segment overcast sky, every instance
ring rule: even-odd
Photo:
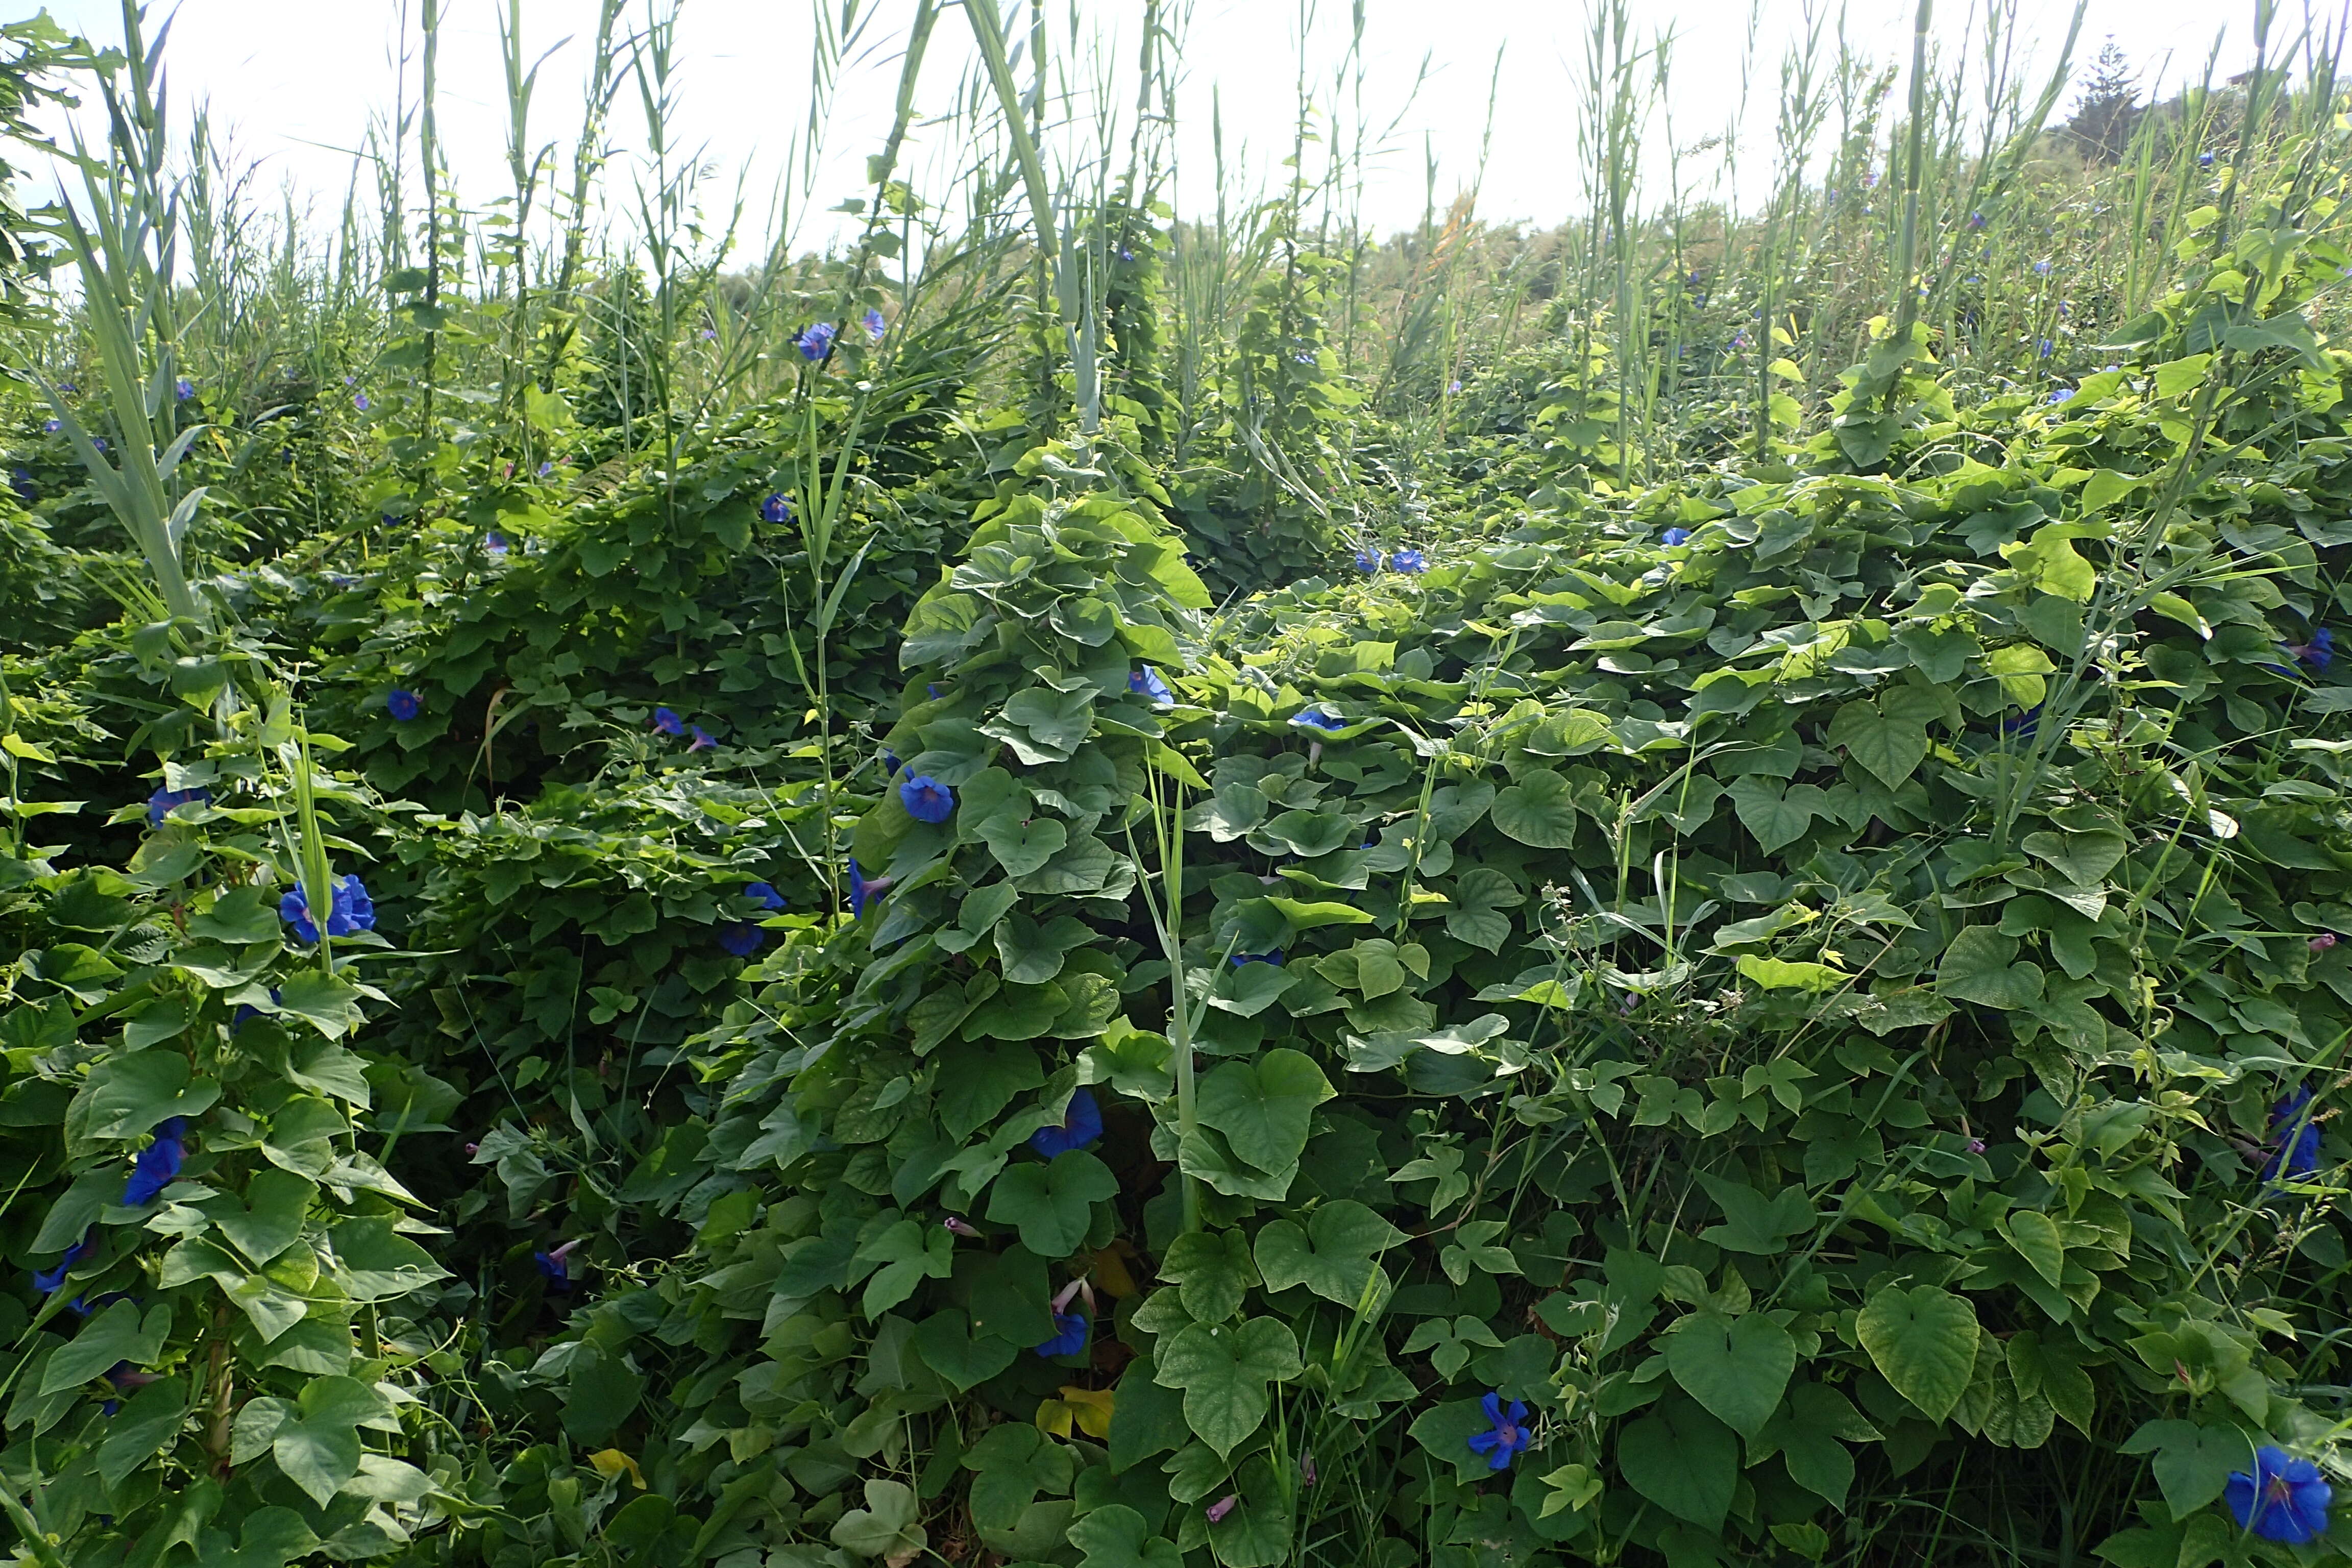
[[[1590,14],[1585,0],[1367,0],[1367,103],[1402,123],[1370,172],[1364,211],[1383,232],[1412,225],[1423,210],[1426,158],[1436,158],[1441,205],[1476,178],[1497,58],[1501,62],[1479,210],[1489,218],[1558,222],[1582,205],[1573,103]],[[420,0],[180,0],[166,59],[179,107],[204,99],[271,193],[289,185],[330,220],[340,205],[370,119],[391,110],[404,16],[412,32]],[[809,106],[808,12],[802,0],[685,0],[680,28],[684,91],[676,141],[709,155],[709,202],[719,208],[740,181],[761,213]],[[1291,144],[1302,16],[1297,0],[1192,0],[1178,115],[1179,206],[1190,216],[1212,203],[1212,101],[1222,110],[1228,159],[1265,181]],[[442,47],[444,132],[462,192],[478,202],[504,189],[505,108],[496,28],[506,0],[450,0]],[[1672,137],[1684,145],[1723,131],[1741,94],[1750,0],[1637,0],[1640,27],[1674,34]],[[2168,85],[2200,73],[2220,32],[2225,70],[2241,69],[2251,51],[2252,0],[2091,0],[2077,62],[2084,65],[2110,34],[2152,78],[2168,58]],[[845,75],[815,205],[824,208],[858,191],[864,158],[885,132],[897,68],[894,37],[910,0],[863,0],[873,19],[865,63]],[[568,153],[576,128],[595,0],[522,0],[525,45],[533,57],[570,37],[542,66],[531,138]],[[1743,186],[1761,176],[1779,58],[1803,25],[1805,0],[1763,0],[1745,144],[1755,149]],[[1844,25],[1859,48],[1887,61],[1907,57],[1912,0],[1849,0]],[[1324,106],[1349,27],[1347,0],[1323,0],[1307,28],[1307,58]],[[925,106],[944,108],[969,54],[969,27],[952,11],[942,18],[926,80]],[[1080,0],[1087,26],[1118,35],[1109,58],[1130,73],[1140,0]],[[51,15],[96,38],[120,41],[118,0],[58,0]],[[2026,0],[2023,8],[2047,61],[2063,33],[2064,0]],[[1936,31],[1948,51],[1969,47],[1974,22],[1967,5],[1940,0]],[[633,94],[620,103],[613,132],[624,147],[643,142]],[[1654,117],[1643,145],[1652,173],[1663,170],[1667,124]],[[1811,10],[1835,19],[1834,0],[1816,0]],[[1070,0],[1050,0],[1060,31]],[[918,132],[916,154],[944,155]],[[822,242],[824,219],[801,237]]]

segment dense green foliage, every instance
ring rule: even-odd
[[[114,251],[50,215],[84,291],[19,335],[0,561],[0,959],[2,1531],[23,1564],[1126,1568],[2086,1562],[2144,1568],[2337,1560],[2336,1540],[2282,1541],[2308,1503],[2240,1497],[2270,1447],[2345,1476],[2345,1044],[2352,1036],[2352,685],[2330,629],[2352,613],[2352,355],[2328,336],[2345,280],[2342,106],[2327,62],[2144,114],[2086,171],[2026,110],[1977,152],[1850,125],[1826,186],[1793,170],[1763,219],[1675,212],[1571,251],[1454,221],[1383,247],[1307,221],[1305,184],[1231,234],[1171,220],[1139,167],[1010,231],[998,206],[1042,167],[1021,130],[963,229],[876,163],[869,226],[838,255],[728,277],[656,241],[645,269],[467,264],[455,201],[389,215],[376,290],[205,265],[208,310],[142,310],[138,286],[171,270],[160,227]],[[94,212],[163,223],[168,186],[144,153],[82,168]],[[900,134],[936,9],[916,7]]]

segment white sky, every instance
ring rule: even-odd
[[[1383,233],[1414,224],[1423,209],[1425,156],[1437,159],[1440,205],[1474,179],[1498,50],[1502,68],[1480,211],[1487,217],[1557,223],[1582,205],[1574,100],[1589,23],[1587,0],[1367,0],[1367,103],[1384,120],[1398,113],[1426,56],[1430,76],[1369,175],[1365,214]],[[371,115],[390,111],[402,16],[414,22],[418,0],[179,0],[166,59],[178,110],[204,99],[246,157],[260,160],[266,205],[289,186],[326,222],[336,216]],[[704,199],[721,215],[738,181],[748,186],[752,213],[764,214],[793,135],[807,121],[809,14],[803,0],[685,0],[679,39],[685,86],[677,143],[707,150],[712,177]],[[1210,125],[1213,91],[1223,110],[1229,162],[1240,145],[1261,184],[1289,149],[1301,32],[1301,0],[1192,0],[1176,162],[1185,177],[1176,201],[1189,216],[1212,204]],[[462,194],[476,204],[506,190],[504,99],[496,28],[506,0],[452,0],[442,42],[442,129]],[[1723,130],[1740,97],[1749,0],[1634,0],[1640,29],[1675,33],[1674,138],[1684,144]],[[2199,74],[2217,33],[2226,31],[2224,70],[2240,69],[2250,56],[2252,0],[2090,0],[2077,69],[2112,36],[2149,74],[2169,55],[2168,83]],[[906,0],[862,0],[873,18],[866,65],[845,73],[815,204],[820,210],[862,190],[863,161],[887,129]],[[576,130],[595,0],[522,0],[526,52],[533,58],[570,36],[541,71],[531,136],[568,157]],[[1805,0],[1765,0],[1744,146],[1767,145],[1779,58],[1802,24]],[[1848,0],[1847,30],[1861,49],[1885,61],[1907,57],[1912,0]],[[925,107],[944,108],[971,54],[968,23],[953,10],[941,16],[925,80]],[[1142,0],[1078,0],[1087,25],[1116,35],[1117,101],[1131,101],[1135,32]],[[1318,105],[1327,105],[1348,26],[1348,0],[1322,0],[1309,30]],[[98,39],[120,41],[120,0],[52,0],[51,15]],[[2064,32],[2065,0],[2025,0],[2024,13],[2048,59]],[[1964,0],[1941,0],[1936,31],[1947,50],[1969,47],[1974,26]],[[624,147],[642,143],[641,114],[630,91],[617,105],[613,132]],[[1645,164],[1662,172],[1665,123],[1654,116],[1643,145]],[[1060,37],[1074,0],[1049,0]],[[804,244],[825,238],[823,218],[798,233]],[[1835,19],[1836,0],[1814,0],[1813,10]]]

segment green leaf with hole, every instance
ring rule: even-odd
[[[1118,1190],[1118,1179],[1099,1158],[1083,1150],[1072,1150],[1047,1161],[1010,1165],[991,1186],[987,1217],[994,1222],[1017,1226],[1024,1247],[1040,1258],[1057,1258],[1070,1256],[1084,1243],[1090,1223],[1092,1204],[1113,1196]]]
[[[1062,822],[1053,817],[1029,816],[1031,806],[1018,805],[1006,806],[982,822],[978,832],[991,853],[1012,877],[1025,877],[1039,870],[1067,844],[1067,829]]]
[[[1306,1144],[1313,1110],[1336,1093],[1313,1059],[1287,1047],[1273,1049],[1255,1060],[1228,1063],[1207,1075],[1200,1084],[1197,1102],[1199,1121],[1223,1134],[1234,1156],[1261,1171],[1276,1172],[1295,1164]]]
[[[1160,1385],[1183,1390],[1185,1422],[1196,1436],[1224,1457],[1262,1426],[1270,1405],[1267,1385],[1297,1376],[1303,1369],[1296,1338],[1287,1324],[1269,1318],[1253,1318],[1238,1325],[1192,1324],[1161,1343],[1157,1351],[1155,1379]]]
[[[1677,1383],[1713,1415],[1747,1438],[1755,1438],[1778,1406],[1796,1363],[1796,1344],[1788,1331],[1760,1312],[1734,1317],[1709,1310],[1686,1317],[1666,1340],[1667,1367]]]
[[[1496,826],[1510,838],[1533,847],[1564,849],[1574,846],[1578,818],[1571,784],[1559,773],[1547,768],[1535,768],[1521,773],[1515,784],[1498,792],[1489,811]]]
[[[1966,1300],[1936,1287],[1922,1285],[1907,1289],[1888,1285],[1871,1298],[1858,1315],[1857,1331],[1873,1362],[1897,1391],[1932,1421],[1947,1417],[1969,1384],[1981,1331],[1973,1308]]]

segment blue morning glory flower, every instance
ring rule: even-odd
[[[916,775],[902,782],[899,787],[900,798],[908,813],[918,821],[934,825],[943,823],[954,813],[956,802],[952,789],[929,775]]]
[[[102,453],[110,450],[110,444],[107,438],[100,437],[91,437],[91,443],[95,449]]]
[[[1686,543],[1693,537],[1692,530],[1677,527],[1665,529],[1662,536],[1662,544],[1666,547],[1676,547]]]
[[[2328,667],[2332,659],[2333,637],[2332,630],[2324,626],[2315,630],[2308,643],[2302,645],[2287,645],[2286,650],[2301,660],[2323,669]]]
[[[651,726],[656,732],[665,735],[677,737],[684,735],[686,727],[683,720],[677,712],[667,707],[656,707],[651,721]]]
[[[42,426],[44,433],[52,434],[58,433],[61,427],[61,422],[54,416],[44,421]]]
[[[2055,405],[2068,402],[2074,395],[2073,389],[2063,387],[2053,390],[2046,398],[2047,405]]]
[[[536,477],[544,479],[553,471],[554,463],[551,460],[541,462],[536,470]]]
[[[326,930],[328,936],[344,936],[373,930],[375,917],[372,900],[355,872],[334,880]],[[279,907],[281,920],[292,926],[298,938],[306,944],[317,943],[320,936],[308,906],[306,894],[299,882],[281,897]]]
[[[153,1202],[176,1177],[184,1163],[185,1149],[183,1141],[187,1126],[184,1117],[175,1116],[165,1120],[154,1129],[153,1141],[135,1157],[133,1169],[120,1201],[123,1207],[142,1207]]]
[[[355,410],[363,413],[368,412],[372,406],[372,402],[364,393],[355,393],[352,401]]]
[[[10,473],[10,488],[20,500],[29,504],[38,499],[38,492],[29,470],[22,466],[13,467]]]
[[[545,1282],[546,1292],[550,1294],[569,1294],[573,1284],[568,1271],[568,1258],[580,1244],[578,1238],[544,1251],[533,1251],[533,1261]]]
[[[1379,573],[1385,565],[1385,558],[1382,553],[1375,550],[1366,549],[1358,552],[1354,559],[1356,569],[1360,573],[1370,574]]]
[[[192,381],[184,376],[175,380],[174,392],[176,400],[184,401],[193,396],[195,389]]]
[[[1986,217],[1980,211],[1971,212],[1968,226],[1972,230],[1982,230],[1986,226]]]
[[[1403,549],[1395,552],[1391,563],[1397,572],[1406,574],[1420,574],[1426,570],[1426,561],[1423,552],[1417,549]]]
[[[1061,1123],[1035,1130],[1029,1141],[1032,1148],[1049,1160],[1069,1151],[1087,1149],[1100,1140],[1104,1130],[1100,1110],[1089,1089],[1081,1087],[1073,1091]]]
[[[1248,963],[1260,963],[1279,968],[1284,965],[1285,950],[1276,949],[1263,953],[1253,954],[1234,953],[1229,961],[1232,967],[1237,969]]]
[[[862,321],[871,342],[879,343],[887,333],[887,322],[878,310],[869,309],[864,315]]]
[[[2053,267],[2052,261],[2046,258],[2034,262],[2032,268],[2037,275],[2045,276],[2049,274]]]
[[[1149,698],[1157,708],[1172,708],[1175,704],[1175,695],[1155,668],[1147,666],[1130,674],[1129,686],[1130,692]]]
[[[2208,151],[2200,153],[2198,161],[2200,168],[2210,168],[2213,163],[2216,155],[2211,152]]]
[[[1054,1337],[1035,1346],[1034,1353],[1044,1358],[1076,1355],[1083,1352],[1087,1348],[1090,1326],[1087,1318],[1079,1313],[1056,1311],[1052,1314],[1056,1332]]]
[[[772,912],[782,910],[786,906],[785,900],[769,882],[755,881],[746,885],[742,890],[744,896],[752,902]]]
[[[2276,1446],[2264,1445],[2256,1449],[2253,1472],[2231,1472],[2224,1488],[2224,1500],[2241,1526],[2267,1540],[2290,1544],[2307,1543],[2327,1531],[2332,1490],[2310,1460],[2292,1458]]]
[[[698,724],[688,726],[692,739],[688,749],[689,753],[708,749],[715,749],[718,743],[713,736]]]
[[[772,492],[761,502],[760,514],[764,522],[780,525],[792,521],[794,507],[789,498],[780,492]]]
[[[2294,1095],[2273,1105],[2269,1121],[2269,1139],[2266,1144],[2272,1151],[2262,1171],[2263,1181],[2275,1181],[2283,1174],[2298,1177],[2315,1173],[2319,1163],[2320,1129],[2307,1110],[2313,1097],[2309,1085],[2299,1088]]]
[[[508,542],[501,534],[492,531],[486,536],[484,546],[487,552],[493,557],[503,560],[508,554],[509,547]]]
[[[53,1293],[60,1288],[72,1268],[96,1250],[96,1236],[94,1227],[79,1242],[68,1249],[58,1263],[49,1270],[37,1272],[32,1276],[36,1289],[45,1295]]]
[[[881,754],[885,773],[886,782],[896,775],[902,765],[902,760],[893,752],[886,748]]]
[[[387,694],[386,706],[391,717],[395,721],[404,722],[415,720],[422,711],[422,700],[416,693],[405,689],[394,689]]]
[[[796,340],[798,348],[804,359],[813,362],[823,359],[830,350],[836,335],[836,330],[831,323],[820,322],[808,327]]]
[[[2005,736],[2030,738],[2035,734],[2043,705],[2037,704],[2032,708],[2016,715],[2003,717],[2000,723],[2000,732]]]
[[[866,879],[856,860],[853,858],[848,861],[849,879],[849,894],[854,919],[861,919],[868,904],[878,898],[893,885],[895,879],[887,876],[875,879]]]
[[[2053,352],[2053,345],[2050,340],[2042,339],[2038,341],[2037,353],[2037,358],[2049,358]]]
[[[748,957],[756,952],[764,943],[767,934],[765,929],[754,921],[740,921],[730,923],[721,929],[719,941],[725,951],[737,957]]]
[[[1328,732],[1335,732],[1347,727],[1348,721],[1327,713],[1318,707],[1309,707],[1293,717],[1289,721],[1292,725],[1317,729]]]
[[[188,805],[210,805],[213,798],[209,791],[201,787],[175,791],[159,786],[151,795],[146,817],[152,827],[160,827],[172,811],[179,806]]]
[[[1528,1447],[1532,1437],[1525,1425],[1529,1409],[1523,1401],[1512,1400],[1506,1408],[1498,1392],[1489,1391],[1481,1401],[1482,1409],[1492,1425],[1491,1430],[1472,1434],[1466,1440],[1472,1451],[1486,1456],[1490,1471],[1508,1470],[1515,1456]]]

